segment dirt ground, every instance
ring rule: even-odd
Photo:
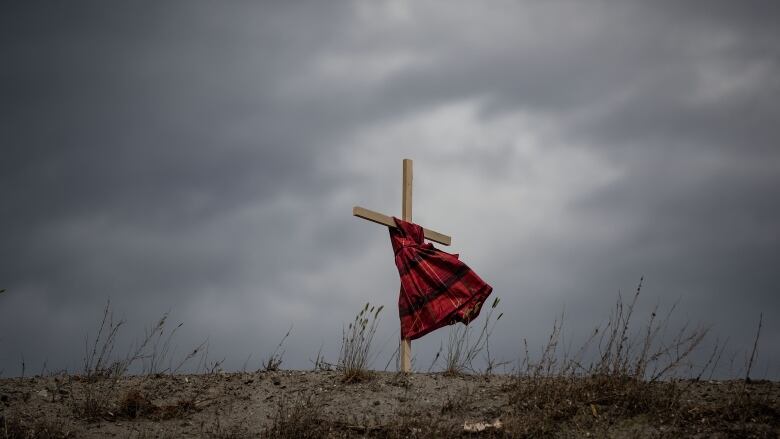
[[[683,383],[674,389],[685,388],[671,414],[656,417],[657,409],[639,407],[611,417],[618,402],[603,398],[584,403],[566,397],[555,399],[551,411],[542,403],[527,403],[534,399],[523,392],[523,381],[510,376],[501,376],[375,373],[364,382],[345,384],[339,372],[277,371],[273,372],[131,377],[91,381],[68,375],[0,380],[0,437],[149,438],[198,437],[217,438],[270,437],[442,437],[462,436],[557,437],[777,437],[780,432],[780,382],[764,382],[745,385],[735,382]]]

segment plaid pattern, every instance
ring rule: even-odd
[[[435,248],[431,243],[424,243],[423,229],[418,225],[394,218],[398,228],[390,228],[390,236],[401,281],[399,301],[399,310],[402,338],[416,339],[438,328],[460,322],[467,324],[478,315],[484,302],[492,291],[492,287],[487,284],[459,259],[457,254],[450,254]]]

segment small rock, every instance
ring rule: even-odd
[[[377,400],[376,399],[373,403],[374,406],[376,406],[380,405],[380,402]]]
[[[474,422],[464,421],[464,425],[463,429],[467,432],[481,432],[486,430],[490,428],[497,429],[501,429],[503,425],[499,418],[490,423],[486,422]]]
[[[280,385],[281,383],[280,379],[275,377],[274,377],[272,382],[273,382],[274,385]]]

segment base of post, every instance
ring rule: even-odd
[[[407,373],[411,372],[411,343],[409,339],[401,339],[400,348],[400,368],[401,372]]]

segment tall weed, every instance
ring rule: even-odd
[[[360,381],[369,377],[369,373],[367,369],[372,358],[372,344],[379,322],[379,316],[384,306],[375,307],[367,303],[356,316],[353,322],[343,329],[342,342],[337,369],[343,373],[343,382],[351,382]]]

